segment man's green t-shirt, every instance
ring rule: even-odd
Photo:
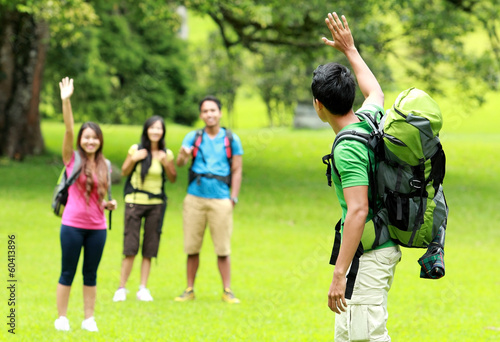
[[[333,176],[333,180],[337,196],[342,209],[342,230],[347,211],[347,207],[343,191],[344,188],[356,186],[368,186],[368,196],[369,203],[372,203],[372,189],[369,180],[369,175],[370,159],[372,162],[372,171],[375,171],[374,154],[369,148],[359,141],[349,139],[345,139],[338,143],[334,151],[334,161],[335,165],[340,175],[340,179],[334,171]],[[365,251],[370,250],[375,238],[375,231],[371,220],[373,216],[373,211],[371,207],[367,216],[364,232],[361,240]],[[348,130],[354,130],[364,133],[371,133],[371,128],[368,123],[363,121],[345,126],[339,133]],[[375,104],[369,104],[360,108],[358,112],[362,111],[376,117],[379,111],[384,112],[383,108]],[[395,245],[395,243],[390,240],[375,248],[383,248]],[[377,197],[377,205],[380,209],[381,203]]]

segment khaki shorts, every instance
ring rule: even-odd
[[[187,255],[199,254],[202,244],[205,230],[208,223],[215,252],[218,256],[226,256],[230,255],[230,242],[233,226],[233,205],[230,199],[211,199],[199,197],[188,194],[185,198],[183,204],[184,251]]]

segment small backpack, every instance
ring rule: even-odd
[[[356,112],[357,116],[368,123],[373,131],[369,134],[351,130],[343,131],[336,136],[331,153],[323,157],[323,162],[328,166],[326,175],[330,186],[332,168],[339,175],[334,163],[334,150],[338,143],[345,139],[358,140],[374,151],[375,160],[370,162],[376,165],[376,172],[369,171],[370,183],[376,194],[372,194],[372,200],[378,196],[382,203],[382,208],[377,208],[375,203],[369,203],[374,213],[373,221],[376,232],[376,238],[372,248],[379,246],[385,237],[382,231],[387,226],[391,239],[401,246],[416,248],[427,248],[444,255],[444,237],[447,224],[448,208],[442,188],[445,172],[445,155],[439,139],[439,132],[442,126],[442,116],[438,105],[427,93],[415,88],[411,88],[400,93],[393,106],[378,120],[368,113]],[[424,274],[420,277],[437,279],[444,276],[444,264],[437,268],[432,267]],[[330,263],[335,263],[340,245],[340,224],[336,224],[336,242]],[[418,261],[424,269],[427,265],[422,258]],[[363,253],[363,247],[359,246],[357,258]]]
[[[79,153],[75,151],[74,156],[74,164],[71,175],[67,176],[66,167],[65,165],[59,177],[53,193],[51,206],[54,213],[57,217],[62,217],[64,210],[66,203],[67,205],[69,187],[76,181],[79,176],[81,172],[81,158]],[[108,200],[112,200],[111,191],[111,176],[110,171],[108,174]],[[111,227],[112,211],[109,211],[109,230]],[[111,170],[111,164],[109,160],[106,159],[106,164],[109,170]]]
[[[68,177],[66,170],[66,166],[64,166],[54,189],[52,200],[52,207],[53,211],[56,216],[62,217],[63,212],[68,199],[68,190],[70,186],[74,183],[79,176],[81,171],[81,159],[80,155],[77,151],[74,155],[74,166],[71,175]]]
[[[195,179],[199,182],[200,177],[213,178],[217,179],[228,185],[228,187],[231,187],[231,178],[232,156],[232,146],[233,138],[232,131],[224,127],[226,134],[224,140],[224,144],[226,155],[229,165],[230,173],[226,176],[215,175],[210,173],[200,174],[197,173],[192,170],[193,168],[194,161],[198,153],[200,152],[204,161],[203,153],[200,148],[202,140],[204,129],[200,129],[196,131],[193,147],[192,156],[192,162],[188,171],[188,185],[192,183]]]

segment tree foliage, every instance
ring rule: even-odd
[[[39,102],[42,77],[46,59],[51,26],[65,16],[71,17],[72,21],[75,25],[82,26],[93,20],[93,13],[87,4],[80,0],[68,1],[64,3],[44,0],[37,1],[31,0],[0,0],[0,155],[5,155],[15,159],[22,160],[27,154],[40,154],[43,150],[44,146],[40,128]],[[69,26],[61,26],[60,31],[70,39],[75,36]],[[64,6],[68,2],[73,10],[64,14]]]
[[[210,47],[208,49],[206,45],[193,47],[194,52],[192,55],[193,62],[197,67],[197,78],[205,94],[212,94],[220,99],[227,112],[229,127],[233,127],[234,123],[233,110],[237,91],[242,82],[242,78],[243,73],[239,71],[243,62],[241,57],[242,47],[229,50],[225,49],[218,34],[213,32],[208,35],[207,45]]]
[[[169,5],[157,0],[143,1],[139,4],[133,1],[115,1],[95,0],[91,2],[100,23],[80,31],[82,36],[76,44],[66,44],[58,40],[53,40],[49,56],[49,62],[45,71],[45,93],[50,95],[44,100],[43,107],[47,116],[51,116],[58,112],[59,103],[56,95],[58,80],[65,75],[74,76],[77,89],[74,97],[77,119],[116,123],[142,123],[144,119],[154,114],[182,123],[190,124],[197,118],[196,99],[197,91],[193,69],[189,62],[185,44],[176,34],[180,25],[180,20],[175,11],[175,4]]]
[[[391,72],[391,63],[398,62],[398,68],[403,69],[410,85],[417,84],[434,93],[450,95],[461,93],[461,99],[467,99],[468,104],[481,104],[488,89],[498,89],[499,83],[500,42],[498,29],[499,21],[499,0],[480,1],[476,0],[391,0],[377,1],[373,0],[359,1],[340,0],[331,5],[319,0],[306,1],[290,0],[285,3],[278,0],[238,0],[234,1],[212,0],[184,0],[184,4],[193,10],[210,16],[217,25],[225,47],[230,50],[239,45],[262,56],[256,74],[260,86],[266,85],[271,91],[260,88],[264,101],[290,101],[290,94],[297,95],[300,100],[307,92],[313,67],[329,61],[346,62],[344,58],[323,47],[320,37],[329,33],[323,23],[326,13],[334,11],[346,15],[353,30],[356,45],[385,89],[392,89],[396,86],[408,86],[400,80],[395,80]],[[487,32],[491,45],[482,51],[471,51],[467,47],[467,37],[480,29]],[[286,51],[293,63],[277,60]],[[291,77],[269,77],[275,66],[274,75],[285,75]],[[274,81],[273,86],[269,85],[268,81]],[[289,89],[291,84],[295,85],[293,90]]]
[[[184,42],[176,36],[181,21],[175,10],[178,5],[175,1],[155,0],[145,0],[138,3],[131,0],[66,0],[62,1],[42,0],[0,0],[0,155],[7,155],[12,158],[21,159],[26,155],[41,153],[44,148],[40,127],[40,110],[47,118],[60,115],[60,105],[58,83],[62,77],[69,76],[75,79],[76,91],[74,97],[76,121],[93,120],[105,123],[139,123],[152,114],[157,114],[181,123],[191,124],[197,117],[196,101],[198,97],[193,68],[190,63]]]

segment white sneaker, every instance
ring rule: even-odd
[[[82,326],[81,324],[82,329],[92,332],[98,332],[98,329],[94,318],[93,316],[89,318],[82,321]]]
[[[119,288],[115,293],[113,299],[114,302],[125,301],[126,299],[127,294],[127,290],[124,288]]]
[[[137,293],[137,299],[141,301],[153,301],[153,297],[151,296],[150,292],[147,288],[141,287]]]
[[[64,316],[60,316],[59,318],[55,320],[54,325],[55,325],[55,329],[59,331],[69,331],[70,329],[69,320]]]

